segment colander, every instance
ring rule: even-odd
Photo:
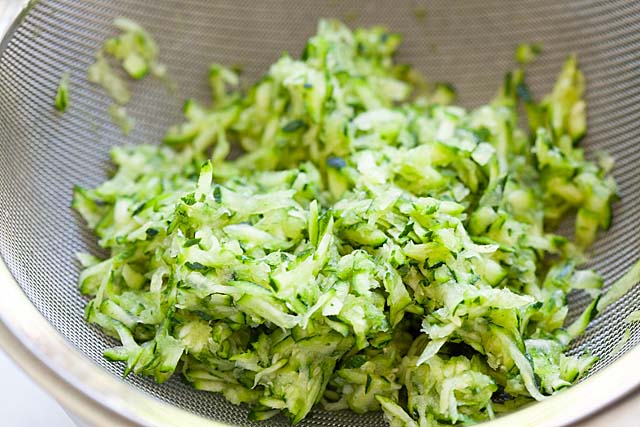
[[[382,24],[405,35],[398,60],[411,63],[434,81],[451,81],[458,89],[461,104],[471,107],[490,101],[505,72],[513,67],[513,51],[518,42],[538,42],[544,46],[544,54],[529,69],[530,87],[539,95],[549,89],[567,53],[577,53],[588,82],[589,134],[584,143],[589,156],[603,149],[616,159],[615,175],[620,187],[621,200],[615,204],[613,228],[595,244],[592,264],[611,284],[640,256],[640,103],[640,2],[625,0],[578,0],[469,1],[255,0],[44,0],[31,4],[26,0],[0,0],[0,312],[0,342],[16,361],[72,411],[96,426],[159,426],[168,427],[257,425],[247,420],[247,408],[234,406],[218,395],[194,390],[177,376],[163,385],[134,375],[122,380],[123,366],[105,361],[101,351],[115,343],[83,320],[84,299],[75,288],[79,267],[73,255],[79,251],[99,252],[94,239],[70,207],[73,185],[94,186],[104,180],[109,169],[108,152],[112,145],[159,141],[166,128],[180,120],[181,103],[187,97],[207,99],[206,72],[209,62],[242,66],[244,79],[251,83],[285,50],[297,54],[321,17],[337,17],[352,26]],[[573,344],[572,353],[588,348],[601,358],[583,382],[551,398],[486,424],[490,426],[556,427],[570,424],[620,399],[640,384],[640,326],[622,321],[640,306],[640,287],[635,288],[593,322],[584,336]],[[178,90],[172,92],[154,78],[133,85],[133,102],[128,107],[138,126],[125,138],[105,114],[111,102],[103,92],[86,81],[86,72],[100,44],[115,32],[111,23],[116,16],[127,16],[143,24],[157,39],[165,65]],[[315,411],[301,426],[386,426],[381,414]],[[53,101],[60,75],[70,73],[70,108],[63,116],[54,110]],[[588,300],[577,295],[571,299],[574,317]],[[285,419],[277,417],[261,425],[289,425]],[[622,347],[618,344],[628,328],[631,337]]]

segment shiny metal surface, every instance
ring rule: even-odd
[[[0,41],[8,39],[8,35],[21,20],[21,16],[27,12],[30,2],[29,0],[7,0],[0,4]]]
[[[82,311],[85,301],[75,289],[78,267],[73,254],[80,250],[97,251],[93,238],[69,207],[73,184],[92,186],[103,180],[108,170],[108,149],[115,144],[158,141],[167,126],[177,121],[184,97],[207,98],[206,65],[211,62],[243,65],[245,81],[255,80],[282,51],[299,52],[319,17],[339,17],[351,25],[383,24],[406,36],[398,59],[414,64],[431,79],[451,81],[457,86],[463,104],[471,106],[487,102],[494,94],[503,73],[513,67],[513,49],[520,42],[542,42],[545,54],[530,69],[530,86],[539,95],[549,88],[567,52],[577,52],[588,81],[589,133],[584,145],[591,154],[604,149],[617,159],[615,173],[623,199],[615,205],[614,227],[595,245],[593,265],[610,283],[622,274],[640,254],[640,235],[636,226],[640,211],[640,30],[640,1],[523,1],[489,0],[481,2],[447,1],[407,1],[307,0],[301,1],[197,0],[115,1],[43,0],[36,4],[12,33],[10,24],[28,5],[23,0],[6,0],[0,4],[0,37],[7,32],[0,58],[0,253],[5,264],[1,266],[0,341],[20,364],[73,411],[92,425],[178,426],[249,425],[246,408],[233,406],[218,395],[195,391],[176,377],[164,386],[136,376],[121,380],[122,366],[104,361],[101,351],[113,341],[83,321]],[[493,426],[565,426],[612,402],[639,385],[640,328],[621,321],[632,311],[640,308],[640,288],[636,287],[625,299],[607,309],[572,348],[577,352],[588,348],[601,357],[588,380],[559,395],[487,424]],[[105,113],[111,100],[85,80],[86,71],[99,44],[114,32],[110,21],[122,15],[136,19],[158,38],[163,60],[179,89],[177,97],[152,78],[135,85],[130,110],[137,122],[136,130],[126,139]],[[380,414],[329,413],[318,410],[301,426],[385,426]],[[70,109],[62,116],[51,107],[62,71],[71,73]],[[611,352],[627,327],[632,337],[617,355]],[[587,299],[577,295],[571,300],[576,313]],[[265,425],[288,425],[283,418],[276,418]]]

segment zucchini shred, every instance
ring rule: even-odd
[[[427,85],[412,68],[392,61],[401,37],[380,27],[351,30],[336,21],[322,20],[299,60],[284,54],[260,81],[241,92],[237,72],[217,64],[209,70],[214,105],[208,108],[191,99],[184,104],[185,123],[170,127],[162,145],[115,146],[111,151],[117,172],[96,189],[75,188],[73,204],[110,254],[106,259],[81,253],[80,291],[92,298],[86,308],[86,318],[122,343],[104,352],[106,359],[126,363],[125,372],[151,376],[161,383],[178,371],[197,389],[221,393],[231,402],[251,404],[250,419],[263,420],[282,412],[295,424],[305,418],[316,404],[328,410],[350,409],[359,413],[383,410],[391,426],[443,426],[481,422],[535,400],[541,400],[579,380],[597,360],[592,354],[567,355],[569,346],[596,314],[603,280],[595,271],[581,268],[598,231],[608,229],[617,186],[610,174],[612,160],[604,155],[598,162],[587,160],[579,144],[586,131],[585,81],[574,56],[567,59],[550,94],[535,102],[527,87],[523,68],[508,73],[494,101],[470,111],[450,104],[455,94],[451,85]],[[574,290],[587,293],[594,299],[583,315],[567,326],[567,294]],[[137,79],[147,72],[140,58],[126,59],[125,68]],[[576,219],[573,239],[553,232],[567,217]],[[519,127],[524,110],[529,129]],[[242,149],[237,157],[229,155],[235,145]]]

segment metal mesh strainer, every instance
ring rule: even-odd
[[[228,424],[247,425],[246,408],[237,408],[216,395],[194,391],[177,377],[163,386],[133,375],[121,383],[122,366],[104,361],[101,350],[113,343],[83,320],[84,301],[75,288],[78,267],[73,254],[80,250],[96,250],[92,238],[69,207],[73,185],[94,186],[106,177],[109,147],[127,142],[157,142],[169,124],[179,121],[181,101],[186,97],[206,98],[206,65],[211,62],[242,65],[246,81],[256,79],[284,50],[298,53],[320,17],[339,17],[351,25],[383,24],[405,36],[399,60],[413,63],[430,78],[454,82],[465,106],[483,104],[492,97],[505,71],[511,68],[514,47],[519,41],[540,41],[544,46],[544,56],[530,68],[530,84],[539,95],[549,88],[567,52],[577,52],[588,80],[589,135],[586,141],[587,152],[606,150],[618,160],[615,172],[622,200],[616,204],[613,228],[595,246],[593,265],[609,282],[621,275],[640,254],[640,237],[635,224],[640,212],[640,78],[640,2],[624,0],[540,1],[420,1],[286,0],[159,0],[143,2],[132,0],[43,0],[36,4],[4,42],[0,62],[0,253],[8,269],[0,268],[5,295],[0,303],[0,318],[34,358],[22,362],[61,371],[52,389],[71,390],[94,405],[91,411],[112,417],[108,425],[125,425],[118,412],[142,425],[206,425],[194,418],[159,404],[150,396],[200,416]],[[573,352],[589,348],[601,358],[591,374],[605,370],[568,393],[564,401],[585,396],[599,401],[563,408],[562,395],[520,412],[519,418],[505,418],[506,425],[560,425],[600,406],[640,383],[640,376],[629,378],[619,364],[605,369],[628,351],[636,363],[640,358],[634,347],[640,340],[640,327],[621,321],[640,304],[640,287],[633,292],[597,319],[574,347]],[[86,71],[98,46],[113,33],[111,22],[115,16],[127,16],[142,23],[158,39],[162,59],[179,88],[177,97],[152,78],[135,85],[130,111],[138,125],[126,140],[105,114],[111,100],[86,82]],[[316,411],[302,426],[385,426],[380,414],[359,415]],[[51,105],[62,71],[71,72],[71,108],[63,117],[55,113]],[[628,326],[632,337],[619,354],[611,352]],[[614,378],[622,378],[604,399],[601,388]],[[6,11],[17,10],[26,0],[6,0]],[[575,297],[574,308],[583,307],[587,300]],[[287,425],[284,419],[277,418],[268,425]],[[3,7],[0,0],[0,26]]]

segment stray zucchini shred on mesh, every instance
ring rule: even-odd
[[[69,73],[63,73],[60,80],[56,93],[54,101],[54,106],[60,113],[64,113],[68,107],[69,101]]]
[[[122,130],[123,134],[128,135],[135,126],[135,120],[129,116],[125,107],[131,100],[131,94],[127,82],[113,68],[108,58],[110,57],[118,61],[121,67],[129,77],[135,80],[140,80],[150,74],[162,79],[166,74],[166,67],[157,61],[158,47],[152,36],[139,24],[129,19],[120,17],[114,20],[114,26],[119,30],[120,34],[107,40],[97,52],[95,61],[88,69],[87,77],[90,82],[102,87],[115,103],[109,107],[109,114],[113,122]]]
[[[383,411],[392,426],[434,426],[478,423],[569,386],[589,370],[596,358],[590,354],[566,355],[570,341],[582,333],[596,312],[603,279],[593,271],[579,268],[598,231],[609,228],[616,185],[609,173],[612,160],[588,161],[578,143],[586,131],[584,79],[573,56],[566,61],[550,94],[537,103],[526,87],[522,68],[509,73],[493,102],[471,110],[447,104],[455,96],[451,86],[439,85],[429,91],[413,69],[392,60],[401,38],[378,27],[351,31],[337,21],[320,21],[317,34],[308,41],[300,60],[284,54],[258,83],[241,93],[236,72],[219,65],[211,66],[212,108],[190,100],[184,106],[185,122],[170,128],[162,145],[117,146],[111,151],[117,172],[95,189],[76,188],[73,204],[111,255],[106,260],[82,253],[81,292],[93,297],[86,308],[86,318],[122,343],[104,353],[109,360],[125,362],[127,371],[165,381],[178,369],[195,388],[221,393],[231,402],[251,404],[251,419],[262,420],[282,412],[296,424],[316,405],[332,410]],[[567,294],[573,290],[589,293],[594,301],[574,323],[567,325]],[[134,78],[145,74],[148,57],[125,57],[125,67]],[[553,233],[565,218],[575,218],[574,239]],[[524,105],[530,129],[519,128],[518,106]],[[243,150],[238,156],[229,156],[234,144]]]

